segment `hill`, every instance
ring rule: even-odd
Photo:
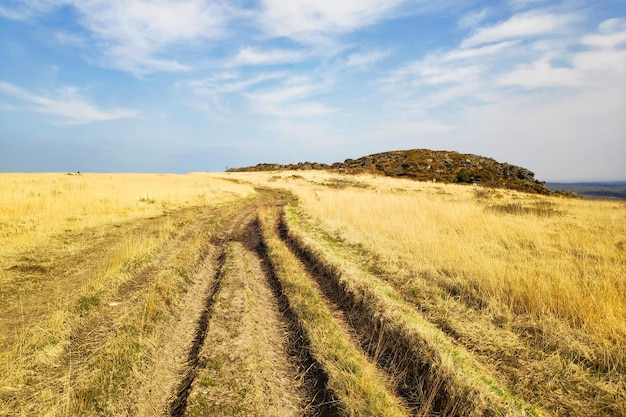
[[[489,187],[507,188],[521,191],[545,194],[551,193],[545,183],[535,180],[534,173],[525,168],[505,163],[501,163],[492,158],[471,154],[464,154],[452,151],[419,149],[378,153],[354,159],[347,159],[343,162],[336,162],[331,165],[320,163],[303,162],[287,165],[268,163],[263,163],[248,167],[227,169],[231,172],[263,171],[280,170],[309,170],[314,169],[333,170],[349,174],[368,173],[395,177],[404,177],[422,181],[432,181],[448,183],[474,183]]]

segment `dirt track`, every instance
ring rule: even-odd
[[[325,367],[319,361],[309,339],[282,288],[283,283],[274,272],[275,260],[271,259],[263,242],[257,219],[261,209],[281,210],[281,198],[276,193],[263,193],[264,198],[232,215],[224,227],[211,240],[211,250],[202,267],[197,270],[194,280],[196,284],[188,294],[186,304],[195,306],[180,318],[173,336],[156,349],[154,357],[162,357],[161,351],[178,350],[178,366],[173,368],[172,363],[155,363],[147,369],[177,369],[175,384],[170,384],[170,396],[164,396],[165,392],[142,391],[150,398],[136,403],[153,405],[152,410],[135,410],[137,414],[147,415],[155,411],[169,416],[232,415],[284,416],[313,415],[333,416],[341,414],[342,400],[330,389]],[[345,314],[321,289],[309,270],[309,280],[344,333],[344,339],[355,350],[362,352],[360,339],[345,319]],[[181,340],[186,341],[185,360],[181,363]],[[194,330],[190,332],[188,323],[194,321]],[[382,381],[391,381],[390,377],[381,375]]]
[[[330,388],[328,372],[320,362],[275,270],[275,260],[271,259],[263,240],[258,221],[260,210],[280,210],[284,203],[280,194],[262,190],[257,198],[221,208],[196,209],[186,214],[168,214],[173,218],[181,217],[179,233],[165,242],[147,263],[131,270],[127,278],[111,289],[102,302],[68,319],[69,332],[60,354],[46,363],[32,365],[30,382],[20,390],[2,394],[9,415],[37,414],[45,407],[53,414],[163,416],[235,415],[258,416],[341,415],[342,399]],[[326,296],[309,271],[309,279],[352,350],[363,353],[361,343],[338,306]],[[153,218],[118,228],[95,245],[113,243],[116,237],[139,230],[149,230]],[[72,255],[72,259],[86,259],[85,268],[97,269],[98,259],[87,252]],[[64,279],[73,283],[78,279],[73,273],[59,276],[51,285],[62,287]],[[390,387],[390,378],[381,371],[381,386]],[[51,269],[61,270],[64,259],[59,259]]]
[[[311,349],[282,290],[262,241],[257,219],[260,208],[268,206],[278,209],[283,205],[272,192],[269,199],[245,209],[234,215],[220,234],[212,241],[216,248],[213,265],[214,275],[204,298],[204,306],[196,322],[195,336],[188,354],[185,373],[177,388],[175,397],[170,400],[167,413],[171,416],[196,415],[230,416],[235,415],[284,416],[319,415],[329,416],[338,415],[332,395],[325,386],[327,378],[321,366],[311,355]]]
[[[268,276],[256,251],[259,241],[254,228],[257,207],[253,207],[236,214],[215,242],[219,252],[216,271],[205,299],[205,305],[198,320],[193,343],[188,355],[187,372],[178,387],[176,396],[168,407],[170,416],[195,415],[302,415],[308,401],[298,369],[297,358],[290,354],[287,322],[272,291]]]

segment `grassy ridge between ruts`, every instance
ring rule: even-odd
[[[279,237],[276,230],[277,216],[276,210],[266,210],[259,216],[265,244],[276,275],[304,334],[309,340],[312,354],[324,369],[328,377],[328,388],[336,398],[337,408],[341,415],[358,416],[405,416],[409,413],[390,389],[390,382],[362,352],[350,342],[348,335],[342,330],[325,304],[322,296],[312,284],[311,278],[302,265]]]
[[[526,403],[502,386],[473,358],[471,353],[454,343],[440,330],[423,318],[413,307],[406,303],[393,287],[360,269],[355,264],[335,250],[333,239],[314,227],[296,208],[291,206],[286,208],[282,222],[292,246],[318,270],[322,271],[334,284],[342,297],[347,309],[353,312],[351,318],[359,333],[370,338],[367,344],[377,351],[376,355],[386,368],[394,370],[395,377],[402,382],[403,396],[408,397],[412,406],[419,410],[418,415],[426,415],[431,412],[437,415],[495,415],[528,416],[544,415],[542,411]]]

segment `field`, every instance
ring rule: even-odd
[[[460,185],[435,184],[362,175],[350,176],[316,171],[169,175],[143,174],[0,174],[0,411],[0,415],[84,416],[341,416],[626,416],[626,204],[622,201],[571,199]]]

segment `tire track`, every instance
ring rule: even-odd
[[[282,367],[294,369],[294,374],[289,376],[285,385],[285,371],[272,376],[276,381],[267,381],[268,376],[263,376],[266,385],[265,391],[272,391],[272,384],[285,387],[284,391],[291,391],[300,384],[302,388],[297,415],[335,417],[340,414],[336,407],[334,398],[327,388],[327,377],[322,367],[312,356],[308,341],[298,324],[297,319],[282,291],[281,284],[276,276],[261,237],[257,216],[260,207],[280,204],[277,195],[273,192],[267,201],[259,201],[251,207],[237,213],[222,232],[211,243],[219,248],[218,262],[210,289],[205,296],[204,308],[197,322],[193,342],[188,352],[186,370],[178,385],[175,396],[168,407],[167,415],[171,417],[182,417],[190,412],[195,415],[199,401],[205,407],[212,405],[198,397],[212,398],[211,389],[216,393],[221,393],[223,402],[228,403],[228,395],[238,395],[230,391],[218,391],[224,386],[206,386],[215,383],[206,372],[217,372],[210,369],[224,343],[230,344],[230,359],[235,361],[240,338],[229,339],[225,342],[220,341],[219,332],[226,328],[233,315],[252,314],[235,305],[220,316],[214,311],[222,311],[227,301],[221,293],[232,294],[228,299],[234,303],[241,293],[231,293],[231,286],[244,279],[244,285],[256,288],[253,303],[269,303],[260,315],[275,315],[278,324],[270,324],[284,339],[284,346],[274,348],[290,365]],[[284,398],[283,411],[273,415],[292,415],[294,399]],[[248,317],[242,315],[237,322],[239,327],[245,327]],[[245,272],[242,262],[254,265],[245,268],[258,269],[256,273]],[[241,246],[241,251],[235,256],[230,252]],[[280,397],[293,397],[292,394],[281,393]],[[272,415],[272,411],[265,410],[261,415]],[[266,333],[266,329],[257,328],[255,332]],[[257,349],[250,354],[258,354]]]
[[[85,318],[75,312],[79,309],[77,305],[71,307],[75,317],[70,315],[66,325],[71,329],[58,356],[58,360],[47,362],[39,367],[38,372],[44,375],[52,375],[48,380],[34,383],[33,388],[47,403],[49,408],[60,408],[59,413],[75,412],[77,408],[83,410],[88,403],[97,407],[109,407],[105,403],[106,389],[99,391],[89,386],[99,377],[98,372],[102,367],[102,357],[110,358],[112,349],[116,348],[116,337],[136,324],[131,321],[142,313],[137,307],[142,301],[142,294],[146,293],[162,271],[164,265],[168,265],[181,256],[182,250],[195,237],[207,234],[206,221],[216,215],[212,208],[192,208],[158,217],[157,221],[174,221],[181,225],[180,233],[174,236],[163,244],[147,263],[132,270],[127,280],[110,290],[105,302],[91,308]],[[209,244],[199,247],[194,263],[190,268],[205,263],[210,256],[211,250]],[[116,369],[109,379],[131,377],[130,367],[121,371]],[[149,220],[135,223],[133,231],[147,230],[150,226]],[[128,404],[133,403],[129,395]],[[137,333],[143,332],[137,328]]]
[[[413,381],[421,380],[420,374],[428,371],[418,366],[413,366],[411,360],[406,355],[409,350],[401,346],[385,347],[383,340],[388,338],[381,323],[372,323],[373,318],[363,312],[351,294],[343,288],[337,278],[321,264],[319,260],[297,241],[290,236],[283,212],[279,217],[277,232],[281,239],[293,254],[301,261],[310,277],[317,285],[328,304],[338,311],[337,316],[343,316],[349,333],[367,356],[382,372],[395,378],[395,387],[396,393],[403,401],[407,407],[415,412],[422,406],[423,392]],[[441,398],[432,398],[432,411],[441,412],[446,408],[440,404]],[[406,352],[399,356],[397,352]],[[403,344],[398,340],[397,345]]]
[[[208,328],[211,309],[215,301],[216,295],[220,287],[221,280],[223,275],[223,268],[226,256],[223,246],[217,259],[217,265],[216,272],[211,285],[206,296],[203,310],[198,320],[193,342],[187,357],[187,372],[178,385],[175,398],[170,404],[168,413],[170,417],[179,417],[183,416],[186,408],[190,392],[191,386],[196,377],[199,363],[199,354],[202,347],[204,345]]]
[[[311,354],[310,342],[299,324],[298,317],[291,307],[288,299],[283,290],[281,282],[277,276],[266,246],[263,240],[258,219],[253,223],[248,244],[251,249],[255,250],[266,273],[267,282],[272,290],[282,315],[285,319],[288,328],[289,354],[303,374],[303,381],[309,397],[308,407],[310,415],[332,417],[341,415],[334,395],[328,388],[328,376],[323,367]]]
[[[224,229],[216,237],[212,239],[212,244],[219,249],[216,271],[206,295],[202,311],[197,321],[196,330],[187,357],[187,369],[184,376],[178,385],[174,399],[171,402],[168,409],[168,415],[171,417],[179,417],[183,416],[186,408],[192,384],[196,378],[199,364],[200,363],[199,356],[200,351],[204,345],[209,324],[211,309],[215,301],[216,295],[219,290],[224,271],[223,270],[226,257],[225,247],[228,242],[236,239],[242,234],[246,220],[254,216],[255,208],[246,208],[235,215],[228,223]]]
[[[305,266],[291,251],[277,233],[278,214],[280,210],[265,211],[260,217],[260,222],[269,263],[275,268],[274,273],[279,283],[283,286],[284,296],[295,313],[294,319],[307,339],[313,357],[320,365],[320,369],[327,379],[325,383],[332,412],[336,415],[407,416],[409,411],[399,395],[394,394],[394,382],[388,373],[382,372],[360,347],[348,325],[343,318],[343,313],[332,305],[311,276],[306,270]]]

